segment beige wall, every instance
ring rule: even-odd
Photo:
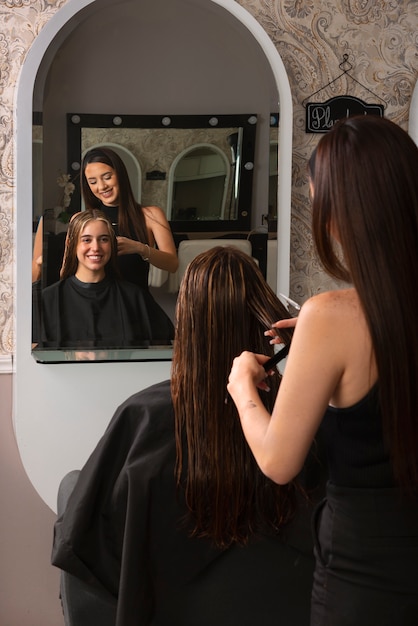
[[[64,623],[58,594],[59,584],[58,571],[50,565],[50,556],[55,515],[41,500],[28,480],[21,463],[13,431],[11,417],[12,375],[2,374],[0,378],[0,564],[0,625],[5,626],[58,626]]]
[[[345,77],[320,93],[315,99],[324,100],[334,95],[349,93],[357,97],[371,100],[369,89],[387,102],[386,115],[406,128],[408,123],[410,98],[417,78],[418,66],[416,35],[418,24],[418,2],[409,0],[390,1],[322,0],[240,0],[240,4],[256,17],[276,45],[288,73],[294,103],[293,192],[292,204],[291,295],[300,301],[329,285],[319,268],[312,252],[308,198],[305,171],[306,160],[317,140],[316,136],[306,134],[304,100],[338,76],[343,54],[347,53],[353,66],[352,74],[367,90]],[[0,625],[9,626],[56,626],[62,623],[57,591],[58,584],[57,573],[48,565],[54,515],[37,496],[22,469],[13,434],[11,416],[11,376],[3,373],[0,377],[0,464]],[[14,140],[16,129],[13,125],[13,102],[20,68],[38,32],[66,0],[4,0],[0,7],[0,65],[0,356],[13,353],[13,217],[14,167],[13,158]]]

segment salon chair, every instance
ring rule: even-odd
[[[44,264],[42,280],[42,289],[56,282],[60,279],[60,271],[62,264],[64,252],[66,236],[66,232],[62,232],[57,234],[49,232],[44,233],[43,246],[43,262]]]
[[[65,626],[114,626],[116,621],[116,604],[113,598],[66,572],[61,571],[60,582],[60,594]],[[79,476],[79,470],[74,470],[66,475],[62,480],[59,487],[57,505],[58,517],[63,513]]]
[[[180,241],[178,249],[178,256],[179,266],[175,275],[176,277],[176,288],[178,289],[187,266],[199,254],[217,246],[234,246],[241,250],[250,256],[252,256],[252,245],[249,239],[237,239],[233,238],[229,239],[223,238],[218,238],[216,239],[189,239]]]

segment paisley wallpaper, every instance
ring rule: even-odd
[[[310,218],[305,163],[319,136],[305,133],[305,101],[323,101],[335,95],[349,94],[368,101],[386,102],[385,115],[407,129],[409,106],[418,73],[418,0],[238,0],[260,23],[275,44],[289,76],[294,106],[293,135],[293,175],[291,261],[291,296],[301,302],[314,293],[334,286],[323,273],[314,255],[310,230]],[[13,326],[13,286],[14,255],[13,240],[14,146],[13,103],[18,75],[27,53],[41,29],[66,0],[2,0],[0,7],[0,119],[0,356],[12,355],[14,349]],[[336,80],[341,73],[340,65],[345,54],[353,70]]]

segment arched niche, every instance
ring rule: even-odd
[[[193,199],[195,195],[194,189],[187,190],[187,186],[193,185],[194,181],[211,183],[215,178],[216,186],[216,197],[213,209],[221,219],[225,219],[225,213],[227,198],[233,194],[227,192],[230,191],[230,179],[231,165],[224,152],[216,146],[211,144],[199,143],[184,149],[174,160],[169,172],[167,208],[167,218],[177,220],[181,217],[180,212],[193,209]],[[205,187],[199,184],[198,194],[206,196],[210,195],[213,190],[211,186]],[[175,187],[182,184],[186,186],[179,207],[175,206],[180,190]],[[206,212],[210,215],[210,208]],[[185,215],[185,219],[189,216]],[[203,214],[200,218],[204,218]]]
[[[168,378],[170,374],[170,361],[94,363],[65,363],[56,365],[36,363],[31,354],[31,294],[32,204],[32,102],[35,78],[45,56],[54,54],[61,40],[75,24],[73,18],[87,6],[93,13],[99,0],[69,0],[43,27],[28,53],[22,68],[16,93],[15,111],[16,145],[16,180],[15,195],[16,219],[16,342],[13,409],[15,433],[23,465],[34,487],[45,502],[54,510],[59,481],[66,472],[82,465],[105,429],[114,410],[129,395],[152,384]],[[202,11],[216,5],[220,21],[223,17],[234,20],[237,28],[246,29],[259,45],[274,76],[279,97],[280,121],[278,132],[280,170],[278,176],[278,236],[277,281],[278,291],[287,293],[289,285],[291,168],[292,142],[292,106],[289,82],[280,55],[262,27],[249,13],[234,0],[205,0],[201,7]],[[124,2],[118,2],[122,11]],[[197,0],[192,5],[200,5]]]

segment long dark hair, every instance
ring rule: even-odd
[[[90,209],[76,214],[69,223],[65,246],[63,263],[60,274],[60,279],[63,280],[76,274],[78,266],[77,249],[81,234],[87,223],[97,220],[104,222],[107,227],[111,242],[111,257],[105,268],[107,276],[119,277],[119,272],[117,262],[117,243],[115,233],[110,222],[102,212],[96,209]]]
[[[119,188],[118,227],[119,234],[131,238],[135,235],[138,240],[149,243],[149,239],[143,211],[141,206],[136,200],[134,196],[126,167],[123,161],[117,153],[110,149],[105,147],[98,147],[90,150],[83,157],[81,169],[81,189],[86,208],[99,208],[102,206],[100,201],[92,192],[85,175],[86,166],[91,163],[102,163],[110,167],[114,170],[118,180]]]
[[[351,117],[337,124],[320,140],[310,164],[310,171],[314,189],[313,204],[313,234],[319,256],[327,272],[338,279],[352,282],[359,296],[368,323],[378,369],[380,402],[383,419],[384,434],[391,453],[395,477],[404,488],[418,487],[418,264],[418,148],[406,132],[390,120],[373,116]],[[344,253],[341,259],[331,233],[334,228]]]
[[[184,488],[194,535],[211,537],[217,545],[225,547],[234,542],[245,544],[254,532],[266,526],[278,529],[292,517],[294,511],[293,496],[296,485],[278,486],[260,472],[244,436],[233,400],[226,402],[226,386],[233,359],[244,350],[273,355],[273,349],[264,333],[273,322],[290,315],[266,282],[253,259],[234,247],[216,247],[199,255],[190,263],[182,280],[177,302],[176,317],[177,322],[172,367],[172,394],[175,414],[177,457],[177,483]],[[271,393],[261,392],[265,406],[272,410],[279,383],[279,375],[270,379]],[[285,343],[290,342],[292,330],[282,332]]]

